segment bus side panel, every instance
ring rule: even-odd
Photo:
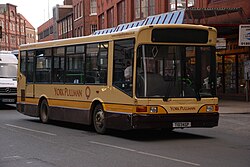
[[[55,106],[50,106],[50,111],[49,118],[53,120],[57,120],[69,122],[78,123],[89,125],[91,124],[90,115],[90,114],[89,110],[81,109],[71,108],[67,108]]]
[[[38,106],[38,105],[33,104],[29,104],[18,102],[17,105],[17,111],[25,115],[31,116],[34,117],[39,117]]]
[[[127,114],[123,113],[125,114],[118,113],[106,112],[105,111],[106,127],[111,129],[126,130],[132,129],[131,122],[131,114]]]

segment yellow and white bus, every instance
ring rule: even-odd
[[[218,109],[218,99],[216,95],[216,65],[215,48],[217,32],[215,28],[198,25],[182,25],[152,25],[136,27],[119,32],[107,33],[96,35],[31,44],[24,45],[20,47],[18,76],[18,90],[17,107],[18,111],[26,115],[37,117],[45,124],[50,120],[58,120],[93,125],[97,132],[103,134],[108,129],[118,129],[122,130],[137,129],[166,129],[200,127],[213,127],[218,125],[219,116]]]

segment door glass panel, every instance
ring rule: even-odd
[[[225,66],[224,64],[225,72],[225,92],[228,93],[236,93],[236,69],[235,64],[236,66],[235,59],[236,59],[235,55],[227,55],[229,56],[225,56]]]

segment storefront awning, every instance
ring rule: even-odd
[[[223,22],[229,24],[234,24],[239,23],[237,24],[243,23],[247,23],[247,17],[244,12],[242,8],[188,8],[186,9],[185,10],[185,18],[184,22],[186,23],[195,24],[219,24]],[[219,17],[223,17],[223,19],[218,19]]]

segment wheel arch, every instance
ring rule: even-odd
[[[39,99],[38,106],[37,110],[40,117],[40,110],[41,104],[43,100],[46,100],[49,105],[47,98],[48,99],[47,97],[43,95],[43,97],[42,95]]]
[[[98,99],[94,99],[92,102],[90,109],[90,119],[89,117],[90,121],[91,119],[90,124],[93,125],[93,116],[95,107],[99,104],[102,105],[102,106],[105,112],[105,108],[104,103],[101,99],[97,98]]]

